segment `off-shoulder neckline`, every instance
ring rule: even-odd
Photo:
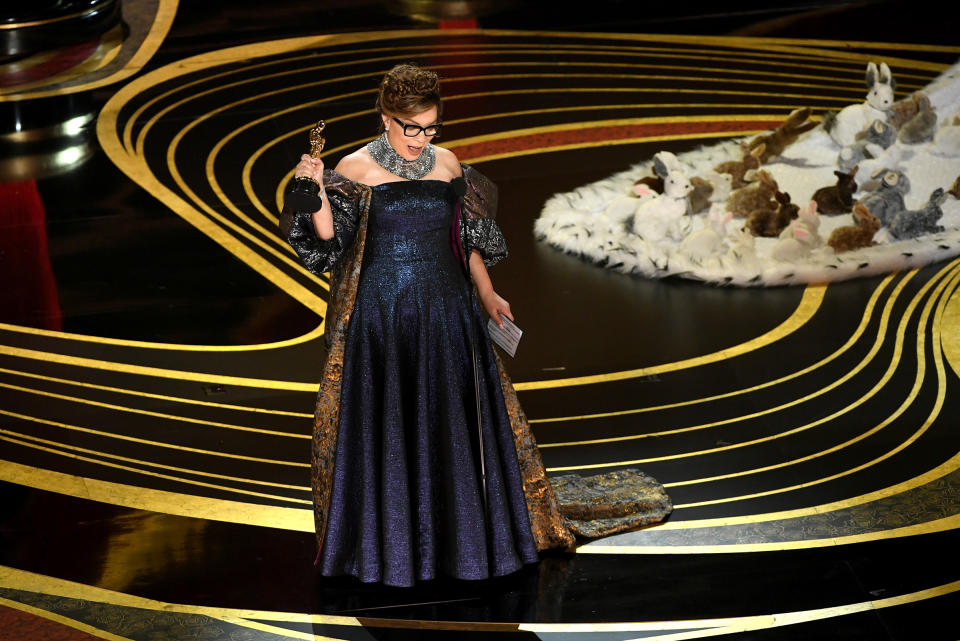
[[[436,179],[421,179],[417,180],[408,180],[388,181],[376,184],[377,185],[366,185],[371,189],[388,185],[412,183],[440,183],[449,185],[453,182],[451,181]]]

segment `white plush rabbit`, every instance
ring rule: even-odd
[[[682,251],[692,259],[697,260],[723,254],[726,249],[726,224],[732,219],[732,213],[726,211],[720,203],[715,203],[711,206],[708,216],[708,226],[691,233],[684,239],[681,245]]]
[[[657,243],[669,238],[679,242],[690,230],[690,218],[687,214],[688,205],[687,198],[693,187],[676,157],[671,152],[659,152],[654,157],[654,171],[664,180],[664,192],[654,198],[642,201],[637,208],[633,218],[633,232],[649,243]]]
[[[894,102],[894,94],[895,82],[886,63],[881,63],[879,70],[875,63],[871,62],[867,64],[866,83],[869,90],[865,102],[848,106],[841,110],[835,119],[825,121],[825,127],[833,140],[842,147],[853,145],[857,134],[865,129],[876,119],[887,123],[889,111]]]
[[[820,220],[817,211],[817,203],[811,200],[808,206],[799,210],[798,217],[780,234],[779,239],[771,253],[772,258],[779,261],[796,262],[810,255],[814,249],[823,245],[823,240],[819,233]]]

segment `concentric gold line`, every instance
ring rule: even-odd
[[[312,509],[306,508],[281,507],[179,493],[66,474],[0,459],[0,479],[7,482],[83,499],[124,506],[135,509],[202,519],[312,533],[314,529]]]
[[[98,436],[180,451],[231,459],[276,465],[308,468],[310,463],[302,462],[294,462],[248,456],[185,446],[139,438],[113,432],[109,432],[40,418],[0,409],[0,414],[22,420],[57,427],[68,430],[91,434]]]
[[[805,375],[833,361],[854,345],[864,333],[869,324],[876,304],[883,290],[893,279],[895,275],[890,274],[875,288],[864,310],[860,323],[845,344],[830,355],[811,365],[791,374],[753,386],[729,392],[673,403],[582,415],[550,417],[527,420],[532,424],[540,424],[581,420],[590,420],[637,414],[671,409],[720,400],[761,390]],[[592,439],[579,441],[548,443],[538,443],[541,449],[545,448],[613,442],[657,435],[653,433],[642,435],[635,435],[602,439]]]
[[[796,434],[827,423],[854,410],[878,393],[889,381],[899,363],[899,358],[902,348],[906,326],[920,299],[937,280],[931,278],[911,302],[901,321],[896,337],[894,352],[887,370],[881,378],[866,394],[862,395],[845,408],[836,411],[827,416],[803,425],[773,435],[708,449],[633,460],[548,468],[549,472],[566,471],[580,469],[593,469],[679,459],[739,449],[775,440]],[[879,351],[886,339],[885,333],[889,315],[884,313],[878,333],[871,348],[866,357],[851,370],[838,379],[832,381],[821,390],[777,407],[773,411],[795,406],[843,384],[865,368]],[[684,429],[684,431],[734,423],[768,414],[772,410],[764,410],[742,416]],[[896,289],[902,288],[908,279],[904,278]],[[888,300],[888,309],[893,305]]]
[[[633,440],[684,433],[730,424],[774,413],[814,399],[834,389],[851,378],[870,363],[885,341],[884,335],[893,307],[907,283],[915,274],[917,270],[912,270],[894,289],[883,310],[877,335],[870,351],[858,364],[855,368],[842,377],[807,395],[776,406],[749,414],[691,426],[633,435],[568,442],[541,444],[539,448],[562,447],[576,445],[589,445]],[[833,360],[855,344],[869,324],[869,315],[865,313],[860,325],[854,333],[840,349],[824,359],[800,371],[763,384],[717,396],[721,398],[731,397],[751,391],[755,391],[808,373]],[[676,406],[691,405],[702,401],[702,398],[671,405]],[[612,415],[640,412],[648,408],[642,408],[638,410],[625,410]],[[870,303],[874,302],[883,284],[874,291]],[[884,282],[888,282],[893,276],[888,276]]]
[[[162,419],[178,421],[207,426],[247,432],[270,436],[277,436],[290,438],[307,439],[312,437],[308,434],[301,434],[246,426],[194,418],[182,415],[177,415],[125,406],[102,402],[15,385],[0,382],[0,388],[4,388],[34,395],[116,411],[132,413]]]
[[[189,485],[226,491],[280,501],[309,505],[312,505],[312,501],[258,492],[227,486],[208,483],[186,478],[153,472],[134,467],[113,463],[89,456],[69,453],[74,452],[109,458],[135,464],[148,466],[173,471],[244,483],[310,492],[310,486],[297,486],[211,473],[127,457],[56,442],[0,428],[0,439],[26,447],[82,461],[173,481]]]
[[[23,371],[0,368],[0,372],[50,382],[121,394],[131,395],[159,400],[232,410],[274,415],[304,418],[311,418],[313,414],[301,412],[296,412],[213,402],[159,394],[132,389],[128,389],[42,375]]]
[[[907,440],[880,456],[858,466],[827,476],[786,487],[734,497],[677,505],[676,509],[738,501],[803,489],[844,477],[871,467],[895,455],[913,443],[929,429],[942,409],[945,393],[944,367],[940,350],[934,349],[934,361],[938,384],[938,393],[933,408],[925,421]],[[924,333],[921,329],[917,336],[917,370],[914,383],[907,397],[895,411],[876,426],[854,438],[825,450],[782,464],[738,472],[720,477],[704,478],[670,485],[683,485],[706,482],[723,478],[738,477],[808,461],[842,449],[873,435],[889,425],[906,411],[916,399],[923,384],[925,371]],[[948,281],[944,279],[924,307],[920,321],[921,328],[926,325],[931,310]],[[939,322],[941,318],[945,299],[941,299],[937,307],[933,332],[935,341],[939,342],[940,335]],[[951,278],[954,289],[959,276],[955,273]],[[896,368],[896,363],[892,361],[888,373]],[[899,334],[898,341],[902,345]]]

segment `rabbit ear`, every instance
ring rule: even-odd
[[[809,239],[810,235],[808,231],[802,227],[795,226],[793,229],[794,236],[799,239],[804,240]]]
[[[887,64],[884,62],[880,64],[879,75],[879,80],[881,84],[889,85],[891,89],[895,89],[896,85],[892,77],[892,74]]]
[[[877,65],[872,62],[867,63],[866,76],[866,85],[868,89],[872,89],[876,83],[878,75]]]
[[[656,154],[654,157],[654,170],[657,176],[662,178],[666,178],[669,174],[669,169],[660,156],[660,154]]]

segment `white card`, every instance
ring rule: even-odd
[[[501,315],[504,326],[502,330],[497,323],[491,317],[488,321],[487,327],[490,338],[502,349],[513,358],[516,352],[517,347],[523,332],[515,323],[505,316]]]

